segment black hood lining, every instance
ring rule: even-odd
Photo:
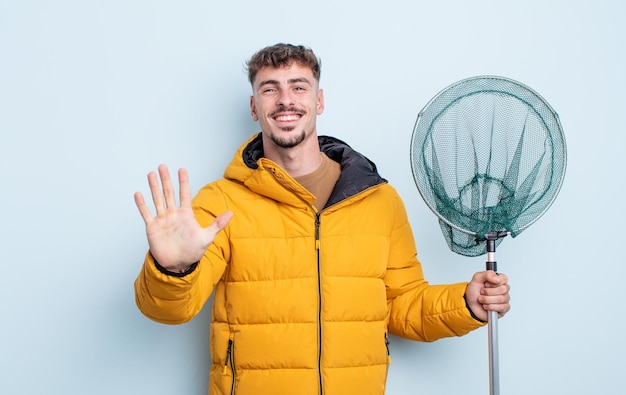
[[[388,181],[381,177],[378,172],[375,164],[365,156],[354,150],[346,143],[341,140],[334,137],[326,136],[318,136],[320,150],[326,154],[329,158],[341,164],[341,174],[329,199],[326,206],[329,206],[377,185]],[[242,158],[247,167],[253,169],[258,169],[258,162],[264,155],[261,132],[243,149]]]

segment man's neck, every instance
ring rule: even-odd
[[[319,143],[315,134],[313,134],[306,139],[301,143],[294,147],[288,148],[283,148],[276,145],[273,142],[264,140],[264,156],[278,164],[293,177],[298,177],[309,174],[318,169],[322,162],[322,159],[319,147]]]

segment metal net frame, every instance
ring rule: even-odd
[[[477,256],[486,253],[486,235],[490,232],[506,232],[515,237],[544,214],[558,194],[565,172],[566,156],[565,141],[558,115],[544,99],[529,87],[508,78],[493,76],[482,76],[465,79],[449,86],[436,95],[419,114],[414,129],[411,144],[411,163],[414,179],[422,197],[430,209],[437,215],[443,235],[452,251],[465,256]]]

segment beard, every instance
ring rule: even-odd
[[[306,137],[306,133],[303,129],[300,133],[294,132],[295,127],[284,127],[279,129],[284,132],[293,132],[284,137],[281,137],[275,134],[270,132],[269,135],[270,139],[279,147],[284,148],[291,148],[296,146],[302,142]],[[287,107],[281,104],[275,111],[269,114],[269,118],[273,118],[284,112],[289,112],[304,115],[307,113],[303,110],[299,109],[295,107]]]
[[[269,136],[272,141],[278,146],[282,148],[291,148],[296,146],[305,140],[306,134],[303,130],[301,133],[292,135],[282,138],[272,133],[271,132]],[[293,131],[295,128],[283,128],[282,131]]]

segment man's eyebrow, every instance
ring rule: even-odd
[[[309,85],[311,85],[311,83],[308,78],[302,77],[298,77],[300,78],[294,78],[287,81],[291,84],[298,83],[305,83]]]
[[[308,79],[304,77],[299,77],[297,78],[293,78],[288,80],[289,85],[290,84],[301,83],[305,83],[309,85],[312,85],[309,79]],[[264,80],[259,83],[259,87],[262,87],[266,85],[280,85],[279,81],[271,79],[267,79],[269,80]]]
[[[278,81],[276,80],[264,80],[259,83],[259,87],[261,87],[265,85],[274,85],[278,84]]]

